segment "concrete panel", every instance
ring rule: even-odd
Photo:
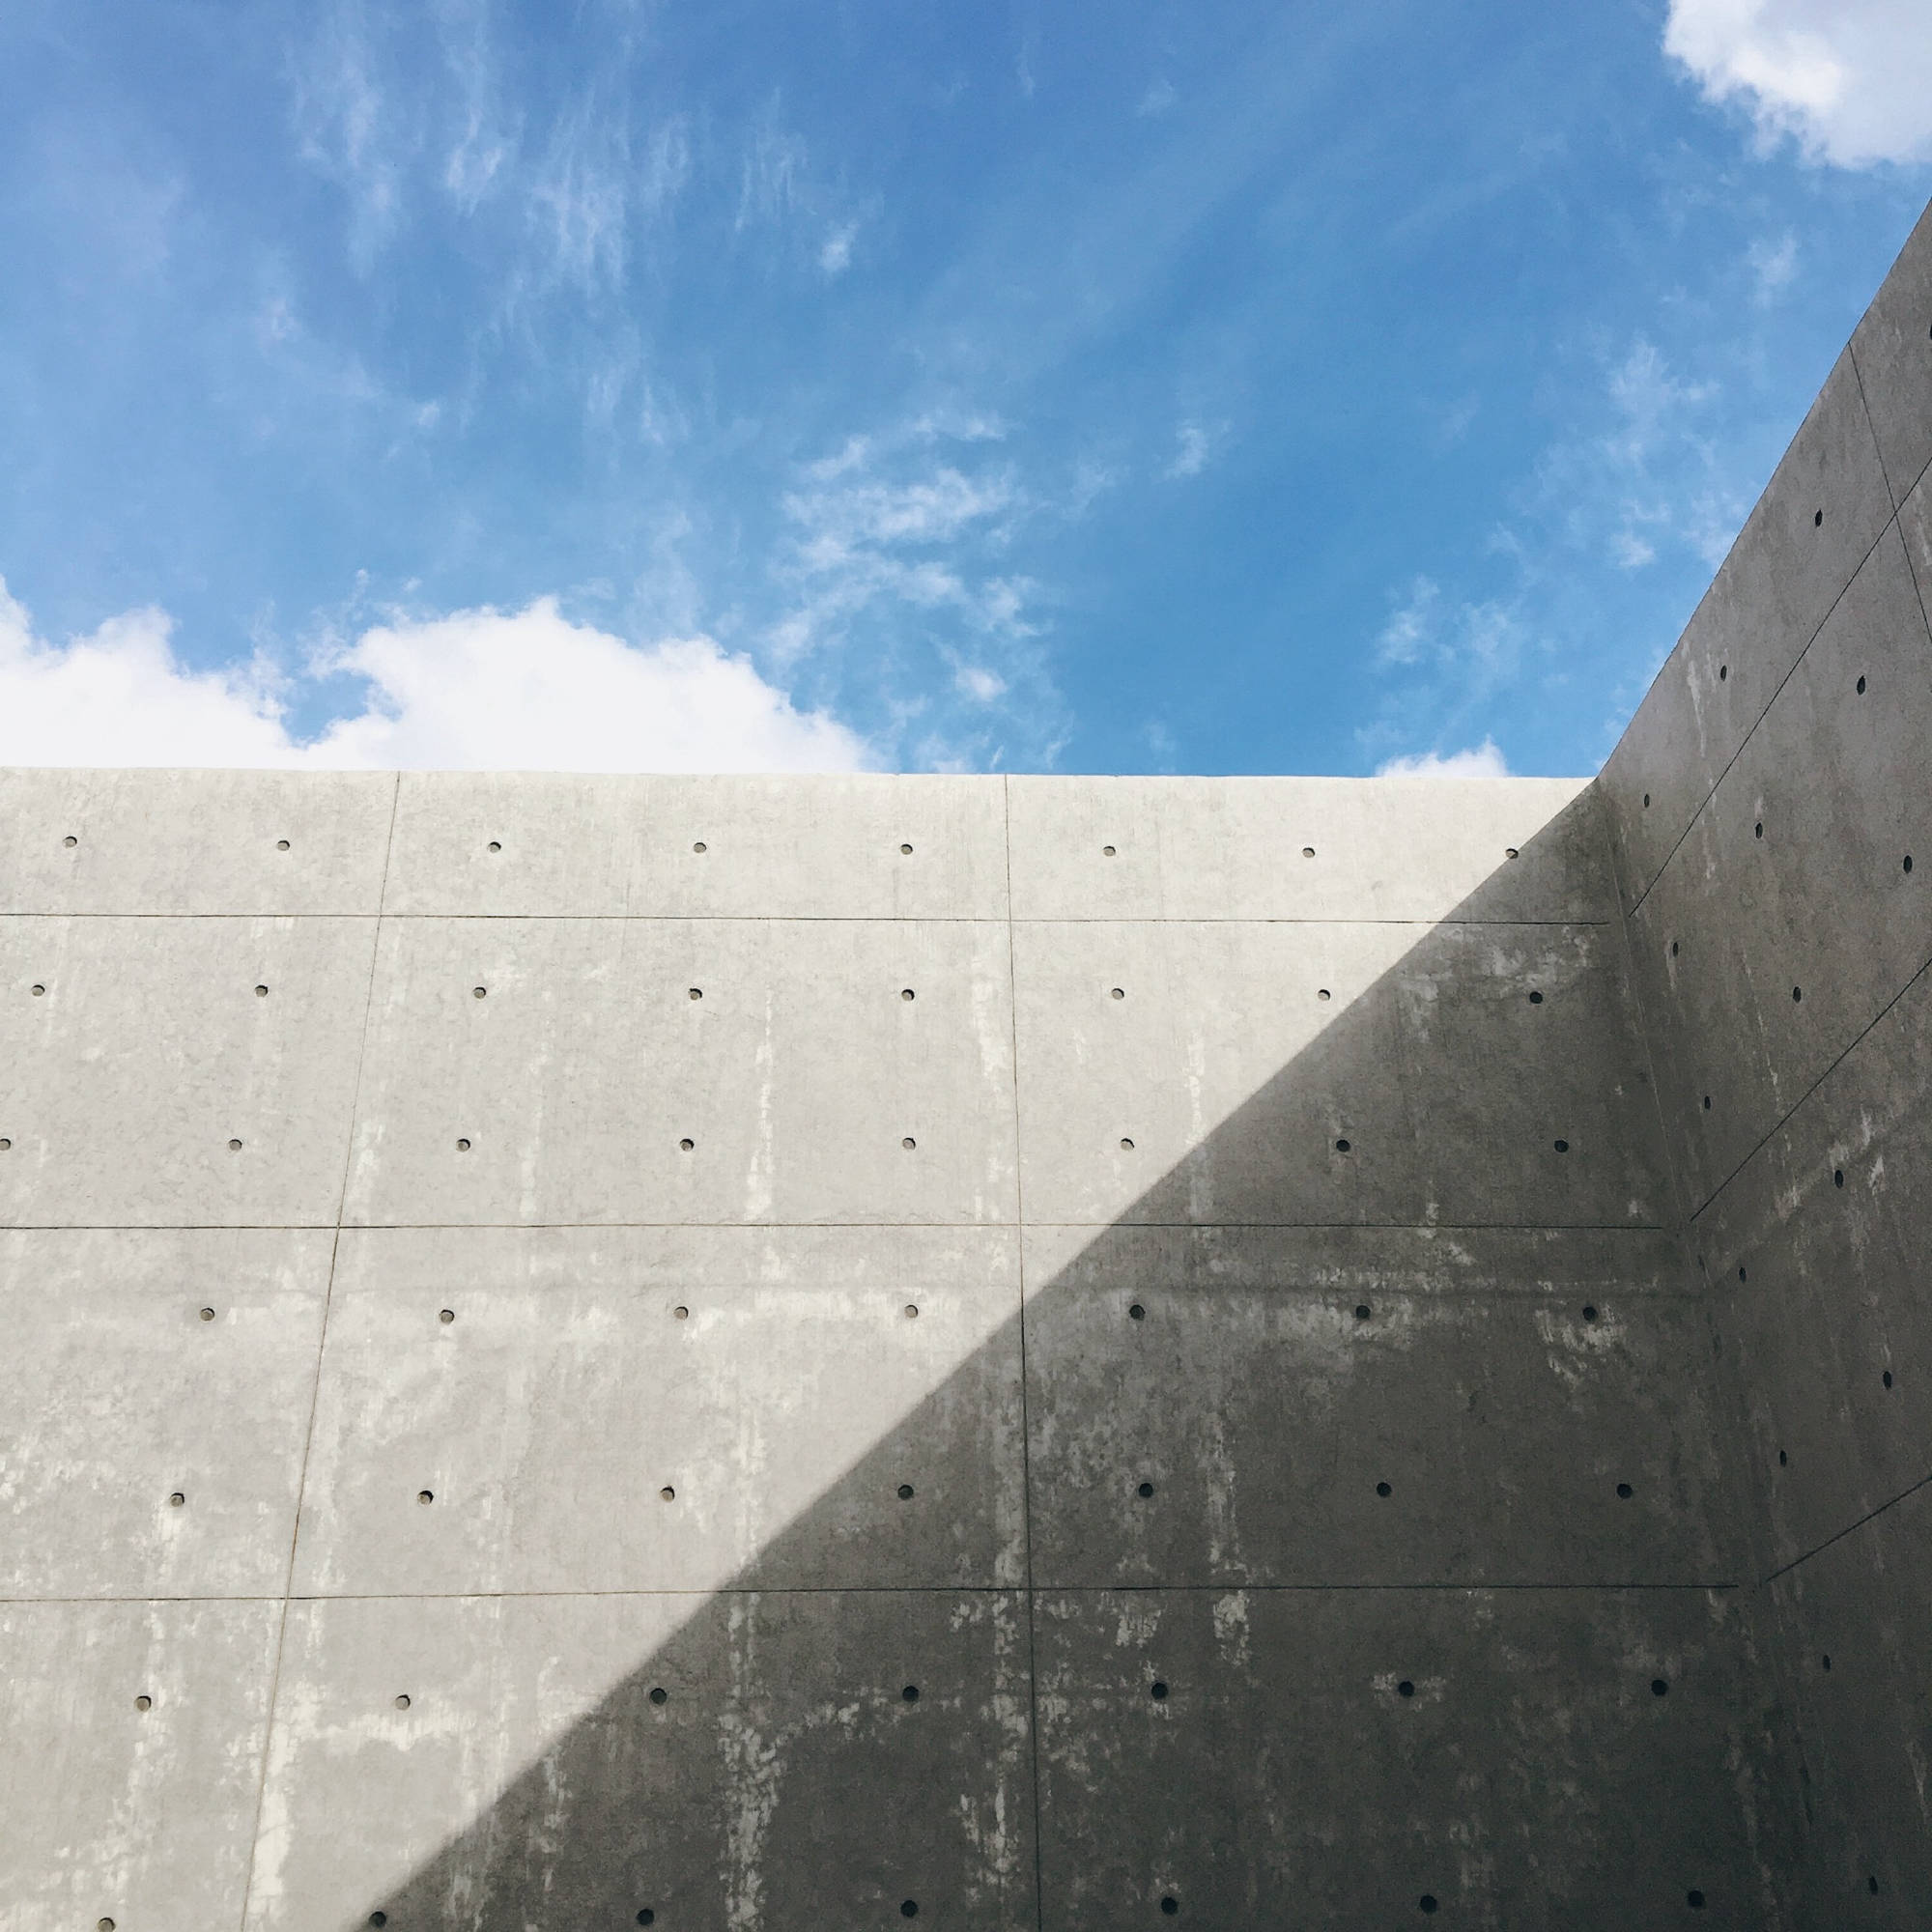
[[[1012,1232],[668,1230],[349,1232],[342,1237],[295,1585],[301,1595],[718,1588],[735,1579],[767,1587],[943,1587],[1018,1583],[1024,1559],[1017,1240]]]
[[[43,1231],[0,1233],[0,1411],[10,1422],[0,1445],[0,1593],[10,1598],[278,1595],[285,1589],[318,1356],[331,1239],[327,1232]]]
[[[282,1615],[280,1603],[119,1603],[0,1605],[0,1929],[18,1932],[110,1924],[136,1932],[204,1932],[240,1923],[261,1776],[275,1646]]]
[[[1026,1623],[1017,1599],[1006,1594],[831,1592],[801,1595],[466,1599],[424,1604],[346,1601],[292,1608],[248,1923],[257,1932],[340,1932],[380,1913],[397,1929],[659,1924],[678,1928],[887,1925],[912,1901],[921,1922],[954,1928],[1036,1926]]]
[[[1747,1705],[1734,1607],[1726,1595],[1693,1592],[1162,1591],[1043,1596],[1037,1619],[1043,1923],[1072,1932],[1177,1918],[1205,1926],[1359,1927],[1407,1924],[1438,1910],[1441,1923],[1497,1928],[1624,1928],[1679,1923],[1759,1927],[1776,1922],[1748,1828],[1755,1788],[1742,1762],[1740,1712]]]
[[[0,1224],[130,1226],[332,1225],[340,1198],[377,923],[364,920],[92,918],[0,918]]]
[[[1932,461],[1932,212],[1920,216],[1898,258],[1851,339],[1850,352],[1857,362],[1875,435],[1895,502],[1902,502]]]
[[[379,908],[396,781],[394,774],[99,770],[0,770],[0,914],[72,914],[373,915]]]
[[[1521,1295],[1410,1294],[1397,1274],[1362,1301],[1273,1289],[1175,1286],[1160,1272],[1122,1273],[1101,1284],[1052,1287],[1030,1301],[1027,1360],[1033,1571],[1040,1587],[1424,1584],[1597,1585],[1735,1582],[1741,1574],[1736,1507],[1718,1450],[1708,1316],[1691,1298],[1629,1296],[1582,1305]],[[1283,1234],[1285,1274],[1297,1238]]]
[[[1583,781],[1564,780],[1463,781],[1277,779],[1100,779],[1016,777],[1010,780],[1013,917],[1022,920],[1436,920],[1454,915],[1512,921],[1602,919],[1613,904],[1595,810]],[[1482,911],[1457,910],[1480,891]]]
[[[1631,923],[1634,963],[1666,1089],[1664,1118],[1693,1208],[1705,1202],[1932,954],[1932,871],[1905,870],[1906,857],[1932,850],[1932,801],[1897,775],[1932,769],[1932,646],[1897,534],[1888,531]]]
[[[384,922],[346,1218],[358,1223],[984,1222],[1015,1218],[1007,927],[956,922],[419,920]]]
[[[992,919],[1007,917],[1004,781],[980,777],[588,777],[480,774],[408,774],[402,780],[385,907],[391,912],[437,915]]]
[[[1842,355],[1711,586],[1604,769],[1601,782],[1625,908],[1638,904],[1889,521],[1893,507],[1852,361]]]
[[[1016,925],[1013,955],[1028,1214],[1049,1222],[1463,1223],[1613,1226],[1657,1224],[1665,1208],[1648,1074],[1638,1058],[1617,940],[1603,928],[1585,925],[1121,924],[1096,923]]]
[[[1694,1235],[1713,1275],[1730,1288],[1725,1324],[1740,1353],[1751,1449],[1764,1475],[1767,1567],[1790,1563],[1932,1472],[1932,1378],[1919,1365],[1932,1361],[1932,1297],[1925,1281],[1925,1231],[1932,1207],[1932,980],[1921,975],[1700,1216]]]
[[[1923,1662],[1932,1646],[1932,1492],[1921,1490],[1816,1553],[1773,1585],[1787,1642],[1786,1674],[1800,1714],[1808,1840],[1799,1876],[1797,1922],[1811,1932],[1838,1932],[1847,1927],[1919,1928],[1932,1891],[1932,1811],[1926,1797],[1926,1739],[1932,1735],[1932,1698]]]

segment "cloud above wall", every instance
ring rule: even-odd
[[[0,765],[132,765],[693,772],[853,770],[873,762],[864,739],[824,712],[800,710],[745,658],[728,655],[707,637],[668,639],[643,647],[563,617],[549,598],[512,613],[487,608],[367,628],[351,643],[315,655],[294,681],[265,662],[203,672],[185,666],[172,648],[170,618],[154,609],[131,611],[62,645],[37,637],[26,611],[0,586]],[[364,684],[362,706],[304,743],[290,734],[289,714],[308,682],[342,676]]]
[[[1811,158],[1845,167],[1932,159],[1932,15],[1923,0],[1671,0],[1663,49],[1695,76],[1708,99],[1745,105],[1768,143],[1791,136]]]
[[[1504,756],[1492,739],[1486,737],[1480,745],[1446,754],[1432,753],[1401,756],[1388,760],[1378,768],[1377,777],[1409,777],[1458,779],[1498,779],[1510,776]]]

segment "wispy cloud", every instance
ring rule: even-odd
[[[1728,549],[1745,507],[1727,482],[1714,443],[1710,409],[1720,394],[1717,382],[1681,380],[1655,345],[1639,335],[1605,373],[1604,395],[1611,419],[1601,428],[1560,439],[1546,449],[1536,465],[1533,490],[1521,506],[1521,521],[1541,528],[1572,550],[1606,556],[1621,570],[1639,571],[1656,562],[1664,547],[1689,551],[1713,569]]]
[[[406,175],[421,143],[405,99],[382,82],[381,18],[357,0],[337,0],[321,13],[305,44],[290,49],[289,68],[298,148],[306,161],[343,189],[350,207],[350,255],[365,272],[402,223]]]
[[[1667,561],[1701,580],[1723,558],[1748,503],[1718,454],[1721,387],[1716,380],[1681,374],[1647,336],[1637,335],[1616,352],[1599,351],[1595,389],[1579,395],[1574,427],[1546,445],[1476,554],[1406,580],[1390,592],[1388,613],[1374,639],[1373,662],[1383,682],[1383,696],[1357,737],[1367,754],[1379,758],[1415,738],[1474,737],[1501,704],[1520,700],[1529,681],[1552,690],[1576,673],[1581,650],[1613,647],[1581,587],[1607,576],[1636,583]]]
[[[1048,594],[1013,558],[1022,532],[1065,512],[1026,486],[1002,449],[1006,425],[971,409],[925,412],[879,434],[855,436],[798,470],[781,501],[785,530],[773,569],[785,603],[761,635],[774,665],[842,673],[842,666],[868,663],[872,700],[889,718],[886,734],[914,764],[948,769],[998,764],[1016,741],[1036,763],[1049,760],[1064,731],[1063,704],[1048,676],[1043,647]]]
[[[1006,679],[983,666],[962,665],[955,669],[954,687],[977,703],[989,704],[1004,696],[1009,688]]]
[[[854,242],[858,233],[858,223],[853,220],[837,225],[820,247],[818,260],[821,270],[830,278],[841,274],[850,266]]]
[[[1438,669],[1455,669],[1487,680],[1515,668],[1520,656],[1523,631],[1518,612],[1505,603],[1493,600],[1454,602],[1444,599],[1438,583],[1426,577],[1417,577],[1394,604],[1391,613],[1377,640],[1377,662],[1383,667],[1433,667]]]
[[[639,138],[629,116],[610,111],[594,98],[585,98],[555,123],[527,189],[531,225],[548,253],[551,273],[586,291],[621,286],[627,270],[633,221],[659,216],[672,204],[689,178],[692,159],[683,122],[673,117]]]
[[[1759,307],[1769,307],[1792,283],[1797,269],[1798,245],[1796,236],[1788,231],[1775,242],[1768,238],[1760,238],[1752,242],[1747,252],[1747,262],[1754,283],[1754,300]]]
[[[1184,420],[1177,427],[1175,455],[1163,473],[1171,480],[1185,480],[1199,475],[1208,466],[1215,443],[1226,428],[1225,424],[1210,424],[1196,420]]]

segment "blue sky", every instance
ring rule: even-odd
[[[9,0],[0,36],[0,761],[1362,773],[1431,755],[1539,775],[1601,764],[1932,189],[1932,16],[1918,0],[1253,5],[606,4],[253,5]]]

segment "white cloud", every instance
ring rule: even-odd
[[[514,613],[484,609],[380,625],[312,662],[293,683],[261,664],[192,671],[173,654],[167,615],[153,609],[128,612],[62,646],[35,637],[26,611],[0,587],[0,765],[136,765],[612,771],[767,771],[857,769],[871,761],[863,739],[824,712],[802,712],[744,658],[728,656],[707,638],[669,639],[642,648],[562,616],[549,598]],[[311,678],[345,675],[365,685],[361,710],[332,722],[316,741],[298,742],[287,727],[291,701]]]
[[[1695,76],[1708,99],[1747,105],[1767,144],[1791,136],[1809,157],[1845,167],[1932,159],[1932,13],[1923,0],[1671,0],[1663,49]]]
[[[1466,779],[1495,779],[1509,777],[1504,756],[1492,738],[1486,737],[1480,745],[1446,754],[1432,753],[1396,757],[1385,762],[1378,769],[1377,776]]]
[[[1157,117],[1164,114],[1177,99],[1177,91],[1163,76],[1151,82],[1143,95],[1135,111],[1143,118]]]

